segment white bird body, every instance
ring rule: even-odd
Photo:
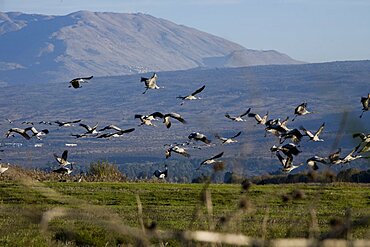
[[[312,157],[308,159],[307,160],[306,162],[308,166],[312,168],[314,170],[318,170],[319,168],[317,164],[317,162],[323,163],[324,164],[328,164],[328,160],[326,158],[320,157],[315,155],[315,156]]]
[[[184,124],[186,124],[187,123],[183,117],[179,114],[174,112],[166,114],[163,115],[163,120],[164,118],[163,122],[167,128],[170,128],[171,127],[171,123],[170,118],[173,118]]]
[[[320,169],[318,168],[317,162],[327,165],[335,165],[340,164],[343,162],[341,158],[339,157],[341,152],[341,148],[340,148],[335,152],[331,153],[328,157],[321,157],[316,155],[306,160],[308,166],[309,166],[314,170]]]
[[[326,159],[327,159],[328,163],[333,164],[338,164],[336,163],[340,161],[341,148],[338,148],[338,150],[332,153],[330,153]]]
[[[112,129],[117,131],[121,131],[123,130],[119,127],[115,125],[111,124],[111,125],[106,126],[98,131],[103,131]]]
[[[2,174],[8,170],[10,168],[8,167],[2,167],[1,163],[0,165],[0,174]]]
[[[362,155],[357,155],[349,154],[343,158],[341,163],[343,164],[351,162],[360,158],[364,158],[363,157]]]
[[[156,84],[157,77],[158,77],[156,73],[153,73],[152,77],[148,78],[141,77],[141,82],[144,82],[145,84],[146,89],[145,90],[143,93],[144,95],[148,89],[157,89],[161,88]]]
[[[284,132],[288,132],[292,130],[287,127],[287,126],[289,119],[289,115],[287,118],[280,122],[280,119],[277,124],[283,129],[286,131]]]
[[[59,165],[63,167],[68,165],[71,164],[68,160],[67,162],[68,154],[68,150],[65,150],[62,154],[62,156],[60,157],[56,154],[54,154],[54,156],[56,160],[59,164]]]
[[[6,134],[6,138],[10,138],[9,137],[13,132],[18,134],[22,136],[23,137],[28,140],[32,138],[27,134],[25,129],[17,128],[12,128],[8,130]]]
[[[32,132],[32,136],[35,136],[37,139],[42,140],[41,137],[44,136],[50,132],[46,129],[42,129],[44,130],[39,131],[34,127],[28,127],[30,128],[26,128],[25,131],[31,130],[30,131]]]
[[[308,111],[306,107],[307,107],[307,103],[304,103],[300,105],[296,108],[295,113],[299,115],[305,115],[310,113],[312,112]]]
[[[199,167],[195,170],[199,170],[202,165],[208,165],[213,164],[217,162],[220,162],[216,160],[220,158],[223,156],[224,152],[222,152],[212,157],[201,162]]]
[[[307,108],[307,103],[305,102],[299,105],[295,108],[295,113],[294,111],[295,115],[294,118],[291,120],[294,121],[297,116],[301,116],[306,115],[311,113],[313,112],[308,111]]]
[[[186,157],[190,157],[190,156],[185,148],[177,146],[176,144],[175,146],[171,147],[170,148],[166,150],[166,159],[170,157],[172,152],[174,152],[178,154],[182,155]]]
[[[363,133],[355,133],[354,135],[353,133],[353,138],[359,137],[361,140],[361,144],[360,142],[359,146],[363,146],[361,148],[358,152],[358,153],[362,153],[369,152],[370,150],[370,134],[367,134],[367,135]]]
[[[173,112],[166,114],[164,114],[160,112],[155,112],[149,115],[141,115],[137,114],[136,113],[135,118],[139,118],[141,121],[141,125],[156,126],[151,122],[154,120],[158,118],[162,118],[163,120],[163,122],[167,128],[170,128],[172,124],[171,123],[170,119],[173,118],[184,124],[186,124],[186,122],[185,120],[180,114]]]
[[[210,160],[206,160],[202,162],[203,165],[207,165],[212,164],[216,162],[216,160],[212,159],[208,159]]]
[[[204,90],[205,86],[205,85],[203,86],[192,93],[186,96],[178,96],[177,98],[181,99],[185,101],[186,100],[193,100],[202,99],[200,98],[201,97],[195,96]],[[184,103],[183,101],[182,104]]]
[[[363,146],[358,152],[359,153],[365,153],[370,151],[370,142],[366,142],[368,143],[364,143],[366,144],[364,145]]]
[[[207,144],[209,144],[211,142],[205,135],[198,132],[192,132],[188,137],[188,139],[192,140],[201,141]]]
[[[93,134],[98,134],[99,132],[97,131],[98,123],[97,123],[93,126],[92,127],[86,124],[80,123],[79,125],[87,130],[86,131],[84,134],[90,134],[95,135]]]
[[[276,154],[282,166],[282,171],[286,173],[288,173],[304,164],[303,163],[297,164],[299,165],[294,165],[293,162],[293,156],[288,156],[285,158],[281,155],[279,151],[277,151]]]
[[[129,133],[135,130],[135,128],[132,128],[124,130],[122,128],[121,130],[111,133],[105,133],[98,136],[96,137],[99,138],[108,138],[113,137],[115,138],[123,136],[123,134],[128,133]]]
[[[53,170],[53,172],[63,174],[67,174],[67,175],[73,172],[73,165],[71,165],[71,168],[64,166],[57,169]]]
[[[154,126],[156,125],[151,122],[154,121],[149,118],[147,118],[143,117],[145,118],[140,118],[141,122],[141,125]]]
[[[253,113],[248,113],[248,117],[252,117],[256,119],[255,120],[257,121],[257,124],[264,125],[266,124],[269,113],[268,111],[262,118],[259,114]]]
[[[297,165],[291,164],[287,166],[284,166],[282,169],[283,172],[288,173],[289,173],[293,170],[297,168],[298,168],[304,164],[302,163],[301,163]]]
[[[358,154],[353,154],[360,148],[361,144],[360,144],[358,145],[354,148],[353,148],[349,154],[348,154],[343,158],[341,160],[340,164],[345,164],[351,162],[360,158],[363,158],[363,156]]]
[[[236,143],[239,141],[235,139],[236,137],[240,136],[241,132],[241,131],[239,132],[235,135],[232,137],[228,138],[222,137],[218,135],[215,135],[217,139],[218,138],[222,143],[223,144],[227,144]]]
[[[362,142],[367,143],[369,143],[370,141],[370,134],[367,134],[367,135],[363,133],[357,133],[353,134],[354,139],[355,137],[359,137],[360,138]]]
[[[61,124],[60,127],[69,127],[74,126],[70,123],[63,123],[65,124]]]
[[[159,179],[165,179],[168,175],[168,169],[167,165],[165,165],[165,169],[164,171],[158,170],[157,170],[152,174],[155,176]]]
[[[140,119],[141,123],[140,125],[155,126],[155,125],[151,122],[158,119],[156,118],[162,118],[165,116],[161,113],[159,112],[155,112],[149,115],[144,115],[136,114],[135,117]]]
[[[223,144],[229,144],[239,142],[237,140],[230,138],[224,138],[222,137],[219,139],[223,141]]]
[[[237,116],[233,117],[229,115],[226,114],[225,116],[230,119],[236,122],[240,122],[247,121],[240,116]],[[231,117],[228,117],[229,116]]]
[[[243,119],[243,117],[250,113],[251,108],[248,108],[247,111],[237,116],[230,116],[227,112],[225,115],[226,118],[228,118],[233,121],[238,122],[243,122],[247,120]]]
[[[285,155],[290,156],[295,155],[296,157],[299,153],[303,152],[297,148],[299,147],[293,143],[289,143],[282,146],[275,146],[275,145],[270,148],[270,151],[273,152],[280,151],[284,153]]]
[[[283,143],[286,139],[290,139],[295,143],[299,143],[301,140],[303,136],[299,129],[293,128],[295,129],[290,130],[285,133],[282,133],[280,136],[280,143]]]
[[[81,121],[81,119],[77,119],[79,120],[67,121],[58,121],[60,120],[53,122],[59,125],[59,127],[68,127],[73,126],[73,123],[77,123]]]
[[[189,95],[183,98],[185,100],[193,100],[200,99],[200,98],[193,95]]]
[[[276,136],[278,137],[282,137],[280,136],[290,130],[280,122],[280,119],[272,119],[274,120],[270,120],[265,123],[266,126],[265,131],[265,137],[267,132],[271,133]]]
[[[107,137],[111,137],[116,138],[122,136],[118,133],[113,133]]]
[[[68,83],[72,84],[68,86],[71,87],[75,88],[75,89],[83,87],[79,84],[84,83],[86,83],[91,79],[94,77],[92,76],[88,77],[82,77],[73,79]]]
[[[309,137],[311,141],[318,142],[324,141],[324,140],[319,138],[319,136],[323,130],[325,125],[325,123],[323,123],[315,133],[316,134],[314,134],[308,130],[301,126],[301,128],[300,129],[305,132],[305,134]]]

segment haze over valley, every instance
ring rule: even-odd
[[[313,114],[299,117],[293,122],[288,122],[288,127],[292,128],[301,126],[314,131],[325,121],[326,125],[321,137],[326,141],[319,143],[302,141],[301,146],[302,153],[296,159],[301,162],[314,155],[326,155],[341,146],[343,153],[349,152],[359,141],[352,138],[353,132],[369,132],[369,114],[365,113],[362,119],[358,118],[361,112],[360,98],[364,95],[364,85],[368,85],[368,79],[370,75],[370,61],[360,61],[356,62],[338,62],[318,64],[260,66],[252,67],[212,69],[198,69],[169,72],[158,72],[158,85],[163,88],[149,91],[143,95],[144,85],[140,80],[140,76],[149,77],[151,73],[109,77],[95,77],[78,89],[68,88],[68,82],[4,86],[0,90],[7,96],[0,99],[1,111],[4,117],[0,126],[2,133],[12,126],[25,127],[21,123],[26,120],[31,122],[82,119],[83,123],[91,125],[99,123],[99,129],[112,123],[124,129],[133,128],[137,130],[120,138],[107,139],[85,138],[77,139],[70,134],[82,133],[84,129],[80,126],[60,128],[56,125],[35,124],[38,129],[47,128],[51,131],[42,141],[35,139],[28,141],[19,136],[1,139],[4,151],[1,155],[2,160],[33,168],[50,169],[55,167],[53,154],[68,149],[70,159],[77,163],[78,169],[85,170],[92,161],[105,160],[117,164],[122,171],[132,177],[150,177],[154,169],[168,164],[172,172],[171,181],[189,182],[193,178],[210,172],[211,168],[204,168],[198,171],[193,171],[204,158],[224,151],[225,170],[248,176],[264,174],[280,170],[279,161],[270,153],[270,146],[278,144],[278,139],[270,133],[264,138],[264,128],[248,117],[246,122],[233,122],[226,118],[224,114],[238,115],[250,108],[252,112],[262,115],[269,111],[269,118],[293,118],[295,106],[305,101]],[[169,159],[165,159],[165,144],[186,142],[189,134],[194,131],[204,133],[212,140],[212,146],[199,149],[188,149],[191,157],[187,158],[174,154]],[[160,120],[155,122],[156,126],[138,126],[141,121],[133,118],[135,114],[149,114],[156,111],[180,113],[188,123],[184,125],[174,120],[171,128],[167,129]],[[187,102],[181,105],[181,100],[175,97],[190,93],[204,84],[206,88],[200,94],[201,99]],[[223,145],[213,135],[231,136],[242,130],[238,143]],[[345,166],[363,168],[368,167],[368,160],[359,160]],[[22,143],[22,147],[3,146],[7,143]],[[77,147],[66,147],[65,143],[76,143]],[[304,165],[296,171],[308,170],[308,166]],[[14,124],[9,124],[5,118],[12,120]],[[34,144],[43,144],[36,148]],[[338,165],[332,169],[341,169]]]

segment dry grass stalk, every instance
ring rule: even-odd
[[[309,238],[312,239],[317,239],[319,236],[319,228],[317,216],[316,211],[314,208],[311,208],[310,211],[310,215],[311,219],[309,227]]]
[[[263,219],[261,232],[261,236],[263,243],[265,243],[267,235],[267,224],[269,216],[269,208],[267,208]]]
[[[215,226],[213,218],[213,207],[212,203],[211,194],[210,190],[207,188],[204,193],[205,193],[205,202],[207,210],[208,222],[209,226],[209,230],[211,230],[211,231],[215,229]]]
[[[203,204],[206,204],[206,195],[205,191],[208,189],[210,182],[211,181],[207,181],[204,185],[204,186],[200,194],[200,201],[194,209],[191,221],[189,223],[188,229],[192,229],[194,224],[196,221],[196,220],[200,218],[202,214],[202,208]]]
[[[345,217],[346,239],[350,241],[352,240],[352,212],[350,208],[348,208],[345,213]]]
[[[144,234],[145,234],[145,228],[143,220],[143,211],[142,204],[140,198],[140,197],[137,193],[136,195],[137,204],[138,210],[138,218],[139,224]]]

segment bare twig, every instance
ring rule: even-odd
[[[332,144],[332,148],[330,149],[335,150],[337,148],[340,142],[343,137],[344,132],[346,124],[347,124],[348,118],[348,112],[346,111],[344,111],[340,122],[338,132],[337,130],[335,139]]]
[[[209,226],[209,230],[213,231],[215,227],[213,217],[213,208],[211,196],[210,190],[208,188],[204,191],[205,195],[205,202],[207,210],[208,222]]]
[[[137,204],[138,210],[138,218],[139,224],[144,234],[145,234],[145,228],[142,215],[143,217],[142,204],[140,198],[140,197],[137,193],[136,195]]]
[[[269,216],[269,208],[267,208],[265,214],[264,218],[263,219],[261,232],[261,236],[263,243],[265,243],[267,235],[267,224]],[[264,246],[266,245],[264,244],[263,244]]]
[[[43,213],[40,224],[40,227],[42,231],[47,231],[49,222],[55,218],[58,217],[64,216],[68,213],[67,212],[65,208],[58,207],[56,207],[54,208],[49,210],[44,213]]]
[[[208,188],[210,183],[210,181],[208,181],[205,183],[200,195],[201,199],[200,203],[198,203],[194,209],[192,218],[189,224],[189,225],[188,229],[192,229],[193,226],[197,219],[199,219],[200,216],[202,212],[201,213],[201,208],[204,203],[205,199],[205,192]]]
[[[346,234],[346,239],[349,241],[353,240],[352,239],[352,218],[351,220],[352,214],[350,213],[352,213],[350,208],[348,208],[345,213],[345,218]]]
[[[316,211],[314,208],[311,208],[310,211],[310,215],[311,219],[309,227],[309,238],[312,239],[316,239],[320,236],[318,236],[319,232],[319,228],[317,216]]]

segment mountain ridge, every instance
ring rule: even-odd
[[[255,65],[284,64],[297,64],[302,63],[274,50],[264,51],[251,50],[220,37],[163,19],[140,13],[127,14],[121,13],[78,11],[67,15],[61,16],[30,14],[15,12],[0,13],[0,63],[2,67],[0,74],[2,81],[16,82],[61,81],[88,74],[93,74],[97,76],[109,76],[140,73],[151,71],[172,71],[203,67],[211,68],[216,67],[241,67]]]

